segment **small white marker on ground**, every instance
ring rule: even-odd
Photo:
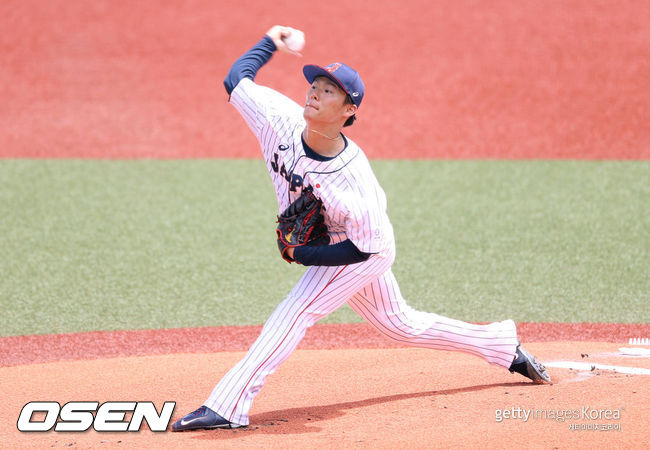
[[[623,348],[619,348],[619,352],[624,355],[629,356],[633,356],[650,357],[650,349],[642,348],[631,348],[621,347]]]
[[[586,371],[603,370],[613,371],[620,373],[638,375],[650,375],[650,369],[624,366],[617,366],[600,364],[569,361],[555,361],[553,362],[544,362],[545,367],[570,369]]]

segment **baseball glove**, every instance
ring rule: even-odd
[[[312,246],[319,246],[329,244],[329,237],[327,227],[324,223],[324,218],[322,214],[322,201],[315,196],[312,191],[305,189],[300,197],[299,197],[292,203],[278,216],[277,235],[278,248],[283,258],[290,263],[295,261],[287,255],[288,248],[294,248],[305,245]]]

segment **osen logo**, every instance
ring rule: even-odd
[[[57,432],[81,432],[89,430],[91,426],[97,431],[124,432],[139,431],[144,419],[151,431],[161,432],[166,431],[177,402],[165,402],[159,415],[153,402],[136,402],[132,401],[118,402],[105,402],[99,406],[99,402],[84,401],[68,402],[61,407],[58,402],[50,401],[28,402],[22,409],[17,422],[17,429],[23,432],[43,432],[53,430]],[[126,412],[132,412],[130,420],[125,420]]]

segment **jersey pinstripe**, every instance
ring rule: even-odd
[[[274,186],[278,203],[278,211],[282,211],[301,194],[303,188],[310,186],[316,195],[323,201],[325,221],[332,236],[332,244],[348,238],[362,251],[368,253],[383,253],[394,245],[393,229],[386,213],[386,197],[371,168],[368,159],[358,145],[346,137],[346,148],[336,157],[326,161],[321,161],[310,158],[305,154],[301,137],[305,124],[302,114],[302,108],[296,103],[274,90],[255,84],[252,80],[245,78],[236,86],[231,95],[230,102],[235,106],[258,139]]]

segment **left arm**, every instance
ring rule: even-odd
[[[371,253],[362,252],[348,239],[336,244],[316,247],[310,246],[302,246],[288,249],[287,254],[297,262],[306,266],[340,266],[358,263],[367,260],[371,255]]]

